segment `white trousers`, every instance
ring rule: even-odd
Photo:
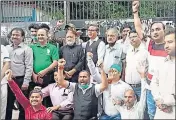
[[[6,112],[7,100],[7,93],[8,95],[7,90],[7,85],[9,84],[5,83],[2,83],[2,80],[1,83],[1,120],[5,119]]]

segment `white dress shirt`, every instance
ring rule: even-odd
[[[131,47],[127,53],[126,58],[126,62],[125,77],[125,82],[127,82],[129,84],[138,84],[142,81],[141,80],[139,73],[137,71],[137,69],[136,69],[139,64],[139,63],[143,63],[147,65],[145,66],[148,66],[148,60],[147,62],[148,52],[145,47],[143,43],[141,43],[139,47],[134,49],[134,47]]]
[[[144,117],[144,113],[146,105],[146,86],[147,84],[145,79],[141,79],[141,86],[142,84],[141,89],[141,95],[140,100],[138,103],[137,100],[135,102],[132,108],[128,110],[127,107],[128,106],[122,105],[124,106],[115,105],[117,110],[119,111],[121,115],[121,119],[143,119]]]
[[[124,94],[126,90],[131,89],[132,89],[131,86],[121,80],[118,81],[118,82],[111,84],[109,84],[107,89],[103,92],[103,108],[105,113],[109,116],[113,116],[118,114],[119,113],[115,107],[112,102],[112,99],[118,99],[116,98],[123,100],[124,100]],[[86,60],[88,61],[88,66],[90,70],[90,72],[94,80],[96,80],[99,84],[101,81],[101,76],[99,72],[98,71],[97,66],[96,68],[91,58],[90,58]]]
[[[130,41],[129,36],[128,38],[127,36],[125,41],[122,39],[118,40],[117,43],[121,44],[121,45],[123,49],[123,53],[125,53],[126,54],[130,47],[131,49],[132,45],[131,46]]]
[[[169,113],[164,112],[157,108],[156,113],[154,118],[157,119],[175,119],[175,97],[174,99],[175,91],[175,60],[171,61],[169,57],[167,57],[163,62],[163,64],[157,69],[156,69],[150,85],[152,94],[154,98],[154,100],[161,100],[165,105],[172,106],[173,112]]]
[[[125,54],[123,52],[123,47],[122,49],[121,44],[117,43],[112,47],[108,45],[110,44],[106,45],[106,49],[104,59],[104,69],[106,74],[108,74],[108,72],[110,68],[113,64],[117,64],[121,65],[122,68],[122,61],[125,60]]]

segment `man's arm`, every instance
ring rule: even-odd
[[[74,92],[76,84],[77,83],[72,83],[65,80],[63,74],[64,70],[64,66],[66,63],[67,62],[63,59],[60,59],[58,62],[58,84],[63,87],[65,88],[69,88],[72,92]]]
[[[105,71],[104,72],[103,64],[100,65],[101,71],[101,76],[102,82],[100,84],[96,84],[95,87],[95,92],[97,97],[106,89],[108,88],[108,82]]]
[[[1,77],[2,79],[5,75],[5,71],[7,71],[10,67],[10,63],[11,62],[7,61],[5,62],[4,62],[1,72]]]
[[[103,61],[105,53],[106,47],[105,43],[102,41],[101,41],[98,46],[97,52],[98,56],[98,61]]]
[[[81,48],[79,51],[79,57],[78,55],[79,60],[77,64],[73,69],[75,69],[77,71],[81,71],[82,69],[82,67],[84,64],[85,55],[82,47]]]
[[[143,31],[142,33],[143,29],[142,31],[142,25],[141,21],[139,17],[139,12],[138,14],[139,10],[139,1],[133,1],[132,6],[134,19],[134,23],[135,29],[138,34],[138,35],[142,41],[143,37]]]
[[[87,53],[87,61],[88,63],[87,64],[90,71],[91,75],[92,76],[94,80],[96,80],[97,83],[101,83],[101,76],[97,67],[95,67],[95,65],[92,59],[93,55],[92,53]],[[92,54],[92,58],[91,56]]]
[[[46,97],[50,95],[50,85],[47,86],[41,90],[43,94],[43,97]]]
[[[27,48],[25,51],[25,62],[24,60],[25,64],[25,73],[23,85],[25,85],[29,86],[29,82],[31,81],[31,78],[33,70],[33,52],[31,48]]]
[[[17,100],[25,110],[30,104],[29,101],[24,95],[18,86],[14,81],[15,80],[8,80],[8,83]]]

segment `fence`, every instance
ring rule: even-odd
[[[22,22],[41,21],[48,22],[54,20],[63,19],[67,21],[88,20],[99,20],[110,19],[112,20],[117,19],[132,18],[132,12],[131,7],[132,2],[131,1],[107,0],[109,1],[105,0],[92,1],[82,0],[74,2],[72,0],[68,1],[48,0],[49,1],[43,0],[29,0],[26,2],[12,0],[10,1],[1,1],[1,22],[5,23],[10,22]],[[160,0],[154,1],[149,0],[151,1],[141,1],[140,4],[140,12],[141,18],[147,19],[150,18],[163,18],[169,20],[173,20],[175,17],[175,1],[171,0],[159,1]]]

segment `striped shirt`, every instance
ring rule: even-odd
[[[155,70],[156,69],[160,66],[162,66],[163,60],[164,62],[166,55],[167,57],[167,53],[165,51],[164,47],[164,43],[162,44],[156,44],[153,40],[149,40],[146,42],[148,42],[147,46],[149,54],[148,59],[149,65],[148,74],[147,76],[149,80],[151,80]]]
[[[17,100],[21,105],[24,108],[25,112],[25,119],[28,120],[51,120],[52,118],[52,114],[47,112],[46,107],[45,108],[42,104],[39,110],[37,111],[35,111],[29,101],[24,95],[21,91],[19,87],[17,85],[13,80],[9,81],[8,82],[10,87],[12,91],[15,95]]]

